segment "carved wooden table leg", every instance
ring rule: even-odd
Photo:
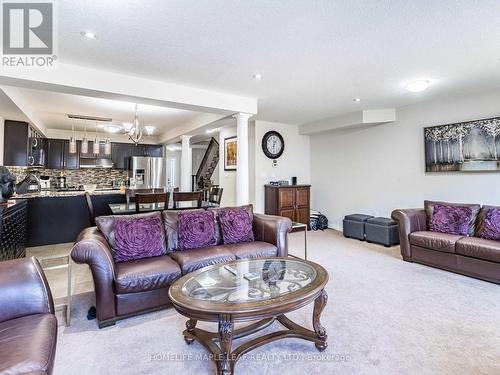
[[[197,320],[193,319],[189,319],[186,323],[186,332],[188,333],[192,333],[194,330],[196,326],[197,322]],[[184,339],[188,345],[192,344],[194,342],[194,338],[184,335]]]
[[[217,359],[218,364],[218,368],[220,375],[231,375],[233,367],[231,355],[232,342],[233,336],[233,323],[231,315],[227,314],[221,314],[219,317],[219,324],[218,331],[219,335],[220,345],[221,352]]]
[[[315,299],[313,313],[313,324],[314,330],[321,342],[315,344],[316,348],[321,352],[327,348],[327,334],[325,328],[321,325],[320,321],[320,317],[322,312],[327,304],[328,296],[325,290],[322,290],[321,294]]]

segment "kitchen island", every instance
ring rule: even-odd
[[[16,195],[13,199],[26,199],[28,203],[28,221],[27,246],[30,247],[70,242],[74,242],[81,230],[91,225],[89,214],[84,191],[76,190],[74,191],[45,191]],[[109,208],[109,204],[118,203],[126,203],[126,196],[118,190],[99,190],[91,193],[94,212],[95,216],[109,215],[113,214]]]

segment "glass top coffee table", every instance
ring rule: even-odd
[[[186,324],[187,329],[182,334],[189,345],[195,340],[202,344],[211,354],[216,363],[218,374],[233,374],[235,364],[239,357],[251,350],[272,341],[289,337],[299,338],[314,342],[319,352],[327,348],[327,332],[320,323],[320,316],[327,303],[327,294],[324,289],[328,279],[328,273],[323,267],[315,263],[299,259],[281,258],[258,258],[241,260],[206,267],[186,275],[173,283],[169,290],[169,296],[176,310],[181,314],[189,318]],[[287,318],[284,314],[305,306],[313,301],[314,305],[312,321],[314,330],[306,329]],[[272,324],[276,320],[287,329],[282,330],[251,339],[237,348],[232,350],[232,340],[252,334]],[[214,322],[218,322],[218,332],[214,333],[196,328],[197,320]],[[241,329],[234,330],[234,322],[257,321]]]

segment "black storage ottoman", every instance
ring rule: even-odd
[[[368,219],[373,218],[373,216],[361,214],[351,214],[353,215],[348,215],[344,217],[343,224],[343,233],[345,237],[350,238],[355,238],[361,240],[365,240],[365,223]]]
[[[381,244],[387,247],[394,245],[399,244],[399,239],[398,226],[396,222],[389,218],[377,217],[368,219],[365,224],[365,228],[366,238],[367,242],[371,242]]]

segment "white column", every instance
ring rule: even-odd
[[[233,116],[236,120],[237,124],[237,163],[236,186],[236,201],[237,205],[249,204],[249,163],[248,120],[253,115],[244,113],[239,113]]]
[[[180,136],[182,144],[181,153],[181,178],[180,191],[191,191],[191,186],[192,164],[192,150],[190,146],[190,140],[191,136],[185,135]]]

